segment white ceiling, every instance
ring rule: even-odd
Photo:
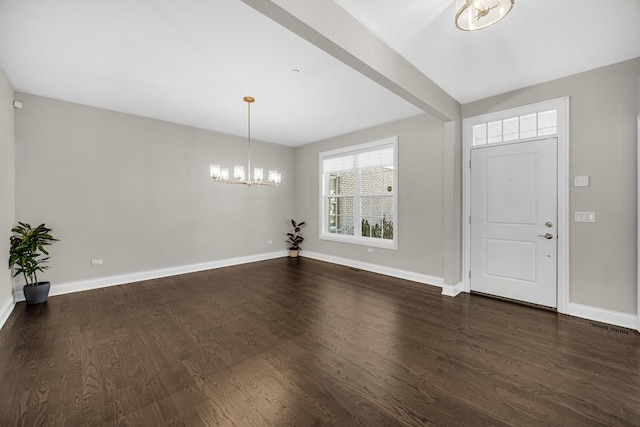
[[[0,66],[5,70],[15,90],[237,135],[246,136],[246,105],[241,99],[247,94],[257,99],[252,108],[252,137],[262,140],[296,146],[421,113],[418,109],[257,12],[239,0],[119,0],[99,1],[65,0],[0,0]],[[640,56],[640,0],[615,0],[615,9],[605,9],[601,0],[517,0],[511,14],[496,26],[470,34],[454,28],[455,0],[337,0],[340,5],[461,103],[470,101]]]
[[[458,30],[454,25],[455,0],[335,0],[346,10],[395,50],[402,55],[459,102],[465,103],[630,59],[640,57],[640,0],[515,0],[513,9],[502,21],[484,30],[469,32]]]

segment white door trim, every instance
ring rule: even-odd
[[[637,227],[637,248],[638,246],[637,257],[638,257],[636,271],[637,269],[637,296],[636,319],[637,324],[636,328],[640,333],[640,113],[637,117],[637,147],[638,149],[636,166],[637,164],[638,185],[637,189],[638,193],[638,208],[636,217],[638,222]]]
[[[557,134],[548,136],[556,136],[558,140],[558,219],[557,284],[557,312],[566,314],[568,311],[569,293],[569,220],[570,216],[569,201],[569,96],[543,102],[468,118],[463,120],[463,269],[462,274],[465,292],[470,292],[471,286],[469,277],[470,265],[470,226],[469,221],[471,204],[469,163],[472,145],[472,128],[475,124],[493,121],[553,109],[557,109]],[[527,139],[515,141],[513,143],[521,142],[541,138],[536,137]]]

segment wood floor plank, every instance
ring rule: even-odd
[[[91,425],[136,426],[279,426],[283,425],[378,426],[444,425],[453,426],[547,425],[556,426],[640,426],[640,333],[476,295],[462,294],[455,298],[443,297],[438,288],[314,260],[283,258],[53,297],[45,304],[34,306],[18,304],[0,332],[0,426],[78,426]]]

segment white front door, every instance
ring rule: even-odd
[[[471,252],[470,257],[471,275],[471,290],[507,298],[555,308],[557,303],[557,141],[555,137],[533,141],[471,149]]]

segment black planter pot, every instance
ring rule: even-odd
[[[37,304],[42,303],[47,301],[50,288],[50,282],[38,282],[36,286],[31,286],[25,285],[23,288],[25,299],[27,304]]]

